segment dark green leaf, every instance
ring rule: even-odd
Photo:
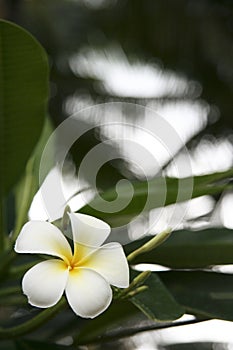
[[[159,273],[159,276],[178,302],[185,307],[186,312],[193,314],[203,315],[211,318],[215,318],[233,321],[233,276],[229,274],[199,271],[168,271]]]
[[[182,202],[190,199],[204,195],[209,195],[221,192],[231,185],[228,185],[229,179],[233,174],[233,169],[225,172],[202,176],[190,177],[181,179],[165,177],[158,177],[148,181],[136,182],[131,183],[134,190],[133,196],[129,190],[128,185],[124,183],[119,185],[117,189],[119,196],[115,190],[110,190],[102,194],[103,201],[98,198],[94,198],[91,202],[80,210],[81,212],[98,217],[106,221],[112,226],[122,225],[127,223],[133,218],[143,212],[146,212],[152,209],[165,206],[171,204]],[[112,206],[111,202],[117,199],[117,204]],[[118,210],[119,207],[123,207],[123,209]],[[109,208],[113,208],[110,213]]]
[[[166,287],[160,279],[154,272],[149,277],[145,282],[149,289],[138,294],[130,299],[133,304],[137,307],[149,318],[155,321],[169,321],[177,319],[183,315],[184,310],[175,300]]]
[[[187,230],[173,232],[167,241],[152,251],[142,254],[135,259],[134,263],[153,263],[175,268],[195,268],[206,267],[213,265],[232,264],[233,250],[233,231],[224,228],[218,229],[209,229],[201,231],[185,231]],[[152,237],[149,237],[129,244],[125,247],[127,253],[133,251],[142,245]]]
[[[159,346],[158,350],[214,350],[212,349],[224,350],[228,349],[228,348],[227,344],[222,343],[204,342],[197,342],[193,343],[185,343],[175,344],[169,345]]]
[[[128,319],[132,320],[136,317],[141,314],[134,305],[127,300],[121,301],[123,300],[115,300],[111,305],[103,314],[94,319],[81,329],[81,330],[76,336],[75,341],[79,344],[86,344],[90,343],[97,338],[101,341],[101,336],[106,334],[113,329],[117,327],[122,327]]]
[[[138,310],[142,311],[145,315],[154,321],[157,320],[164,321],[178,319],[183,313],[183,308],[177,303],[156,274],[153,274],[146,280],[145,284],[149,286],[148,290],[139,294],[128,300],[115,300],[107,311],[106,311],[101,315],[84,326],[76,337],[76,342],[79,344],[88,344],[98,339],[101,343],[101,337],[111,334],[112,330],[116,334],[116,329],[120,327],[122,329],[126,323],[130,321],[130,326],[134,325],[136,327],[138,320],[142,320],[142,314]],[[138,274],[136,272],[132,271],[133,278]]]
[[[15,239],[23,224],[28,220],[28,211],[34,196],[39,188],[39,170],[41,157],[45,146],[51,134],[52,130],[52,126],[49,120],[50,119],[46,119],[42,133],[40,138],[33,153],[26,166],[24,175],[19,183],[17,184],[15,193],[16,197],[16,220],[14,234]],[[47,154],[46,164],[48,169],[52,168],[54,158],[52,154]]]
[[[75,348],[71,346],[66,346],[50,343],[43,342],[31,340],[21,339],[23,340],[16,340],[15,342],[16,350],[58,350],[72,350]]]
[[[46,54],[41,46],[28,32],[16,25],[6,21],[1,20],[0,23],[0,138],[1,142],[0,153],[0,166],[1,170],[0,185],[0,194],[6,193],[18,180],[24,169],[28,159],[40,136],[45,118],[48,95],[48,63]]]

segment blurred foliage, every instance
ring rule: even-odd
[[[123,98],[99,89],[96,79],[92,77],[83,77],[75,75],[69,64],[70,57],[86,47],[103,50],[112,45],[118,45],[123,49],[130,62],[137,58],[143,62],[158,63],[162,69],[170,69],[189,80],[198,82],[200,86],[194,94],[183,98],[194,99],[200,97],[208,102],[211,107],[208,117],[210,122],[206,131],[216,135],[220,133],[230,133],[229,128],[233,126],[232,115],[233,71],[232,65],[233,57],[233,6],[231,1],[207,0],[180,0],[175,2],[171,0],[165,1],[161,0],[95,1],[81,0],[77,1],[65,0],[33,1],[14,0],[5,2],[5,17],[13,20],[27,28],[37,37],[46,49],[50,57],[51,73],[51,87],[50,114],[55,124],[59,123],[68,116],[64,106],[68,97],[79,96],[93,99],[95,103],[121,100],[144,104],[146,100],[134,98]],[[110,187],[123,177],[133,178],[133,175],[122,170],[125,162],[106,163],[97,179],[99,187],[105,189]],[[73,148],[74,161],[79,165],[87,151],[99,142],[94,131],[90,131]],[[177,97],[165,96],[156,100],[166,103]],[[221,120],[217,120],[221,114]],[[197,138],[201,137],[200,133]]]
[[[221,121],[217,126],[232,126],[231,103],[231,97],[233,86],[233,72],[232,68],[233,54],[233,24],[232,20],[233,12],[232,2],[228,0],[202,0],[156,1],[151,0],[143,1],[139,0],[117,1],[102,1],[103,6],[92,6],[86,6],[92,2],[84,1],[50,1],[12,1],[12,7],[18,6],[17,20],[35,34],[44,45],[52,60],[52,72],[51,77],[56,87],[57,91],[51,100],[51,111],[54,118],[61,118],[62,102],[66,96],[75,92],[87,92],[96,97],[100,97],[105,100],[111,97],[97,92],[95,88],[95,82],[75,77],[69,67],[67,60],[70,54],[78,51],[85,45],[102,48],[113,42],[119,43],[128,56],[136,56],[145,60],[157,59],[166,68],[170,68],[185,75],[191,80],[198,80],[203,88],[202,98],[219,108],[221,115]],[[9,18],[13,8],[9,8]]]

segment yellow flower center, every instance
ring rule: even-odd
[[[85,265],[89,260],[91,256],[91,254],[89,254],[91,251],[90,247],[80,244],[75,243],[75,246],[74,253],[72,256],[72,257],[65,256],[64,258],[64,262],[66,267],[70,271],[71,271],[80,267],[81,266],[85,266]]]

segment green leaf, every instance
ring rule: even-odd
[[[227,344],[223,343],[204,342],[197,342],[193,343],[181,343],[168,345],[164,345],[159,347],[159,350],[210,350],[217,349],[221,350],[228,349],[228,348]]]
[[[112,226],[122,225],[127,223],[142,212],[142,211],[147,212],[152,209],[168,205],[185,201],[196,197],[218,193],[220,193],[224,190],[232,187],[228,183],[233,174],[233,169],[229,170],[229,171],[203,176],[190,177],[181,179],[165,177],[158,177],[148,181],[135,182],[131,182],[134,191],[133,196],[129,188],[127,183],[120,183],[117,188],[119,194],[118,199],[116,189],[107,191],[102,194],[102,199],[98,197],[94,198],[91,202],[80,210],[80,212],[95,216],[106,221]],[[112,207],[112,212],[109,212],[111,207],[111,202],[117,199],[117,204]],[[119,207],[124,209],[118,210]],[[105,202],[103,204],[103,198]]]
[[[148,286],[148,289],[138,294],[129,300],[138,308],[149,318],[155,321],[169,321],[177,319],[183,315],[184,310],[175,300],[169,291],[160,279],[155,273],[152,273],[144,284]]]
[[[159,320],[163,322],[173,320],[179,318],[184,312],[183,308],[175,301],[173,297],[160,279],[156,274],[152,274],[144,283],[149,286],[148,290],[137,295],[132,298],[124,300],[114,300],[110,307],[102,314],[85,325],[77,335],[76,333],[75,341],[78,345],[100,342],[106,338],[117,338],[117,334],[124,330],[124,336],[137,333],[137,325],[141,325],[141,322],[145,320],[145,316],[155,321]],[[131,270],[133,279],[138,273]]]
[[[224,319],[225,320],[233,321],[233,276],[229,274],[225,274],[212,272],[196,271],[168,271],[159,273],[159,276],[178,302],[184,307],[187,313],[188,313],[206,316],[210,318]]]
[[[0,138],[1,142],[0,153],[0,166],[1,170],[0,181],[0,194],[1,196],[8,192],[12,186],[16,183],[23,172],[27,162],[40,136],[42,129],[46,113],[48,94],[48,63],[46,54],[44,50],[31,34],[13,23],[2,20],[0,22]]]
[[[39,188],[39,170],[41,157],[45,146],[52,132],[52,126],[48,118],[45,121],[44,127],[40,138],[33,153],[26,166],[24,175],[19,183],[17,184],[15,192],[16,204],[16,220],[13,238],[16,238],[23,224],[27,221],[28,217],[28,212],[32,201],[34,196]],[[48,154],[48,157],[45,164],[49,164],[48,169],[52,168],[54,158],[52,154]]]
[[[97,339],[100,341],[102,336],[109,333],[112,329],[116,329],[118,327],[122,327],[126,321],[131,320],[130,324],[134,318],[141,314],[135,306],[127,300],[115,300],[105,312],[96,318],[87,323],[75,337],[75,343],[79,344],[79,345],[91,343]]]
[[[209,229],[201,231],[189,231],[185,230],[173,232],[167,241],[152,251],[140,255],[132,262],[137,263],[151,263],[158,264],[174,268],[201,268],[213,265],[232,264],[233,250],[233,230],[221,228],[222,229]],[[127,253],[133,251],[144,244],[146,242],[152,237],[139,240],[129,244],[125,248]]]

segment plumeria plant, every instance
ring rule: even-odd
[[[93,318],[97,316],[107,309],[112,300],[112,290],[110,286],[118,287],[114,289],[117,298],[125,297],[135,295],[145,288],[135,289],[148,275],[149,270],[141,274],[129,285],[129,268],[126,256],[121,245],[116,242],[109,243],[102,245],[109,235],[111,230],[110,226],[103,221],[94,217],[88,215],[71,212],[68,206],[70,222],[72,229],[72,248],[62,232],[54,225],[48,222],[40,221],[29,221],[23,227],[16,241],[15,250],[18,253],[35,254],[43,254],[56,257],[36,264],[24,276],[22,282],[23,293],[28,297],[28,302],[33,306],[41,308],[47,308],[53,306],[59,302],[65,290],[66,297],[70,306],[76,315],[86,318]],[[154,238],[133,252],[128,257],[128,262],[140,253],[149,251],[154,248],[167,238],[171,231],[165,231]],[[68,214],[66,210],[64,216]]]
[[[33,199],[39,188],[38,180],[41,157],[52,130],[47,113],[49,74],[48,60],[45,51],[33,36],[22,28],[12,23],[0,20],[1,59],[0,64],[1,105],[0,110],[0,162],[1,166],[0,185],[1,202],[0,207],[0,340],[4,349],[77,349],[81,345],[95,344],[109,342],[147,330],[168,327],[215,318],[233,321],[232,275],[213,271],[212,266],[232,263],[233,237],[232,230],[211,228],[194,232],[187,230],[173,231],[168,229],[160,233],[146,236],[123,246],[118,242],[111,242],[110,230],[117,223],[134,218],[140,211],[150,188],[152,198],[146,211],[160,207],[161,183],[166,184],[166,197],[162,205],[166,206],[206,195],[218,194],[232,188],[231,181],[233,170],[189,178],[156,177],[147,181],[133,181],[134,193],[130,204],[118,212],[98,211],[98,196],[75,212],[66,207],[63,217],[55,221],[41,221],[29,220],[28,213]],[[115,189],[109,189],[101,196],[110,203],[115,197]],[[186,312],[195,317],[190,321],[178,320]],[[192,190],[187,197],[187,184],[193,182]],[[123,188],[122,194],[127,194],[127,189]],[[153,272],[156,263],[157,272]]]
[[[120,244],[115,242],[102,245],[110,233],[110,229],[109,225],[102,221],[88,215],[72,213],[71,211],[70,216],[72,229],[73,253],[69,243],[61,231],[54,225],[48,222],[36,221],[32,221],[25,224],[17,239],[15,247],[15,251],[19,253],[28,253],[47,254],[55,257],[58,259],[51,259],[38,263],[27,272],[24,277],[22,282],[23,292],[27,295],[29,303],[34,306],[44,308],[53,306],[61,299],[64,290],[69,304],[75,313],[79,316],[87,318],[94,318],[104,311],[110,305],[112,298],[112,292],[110,285],[121,288],[125,288],[129,286],[129,269],[126,257]]]

